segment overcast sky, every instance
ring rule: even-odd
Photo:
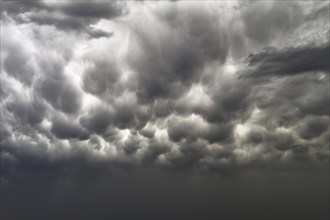
[[[63,1],[1,1],[1,45],[0,106],[1,126],[0,131],[1,151],[1,218],[38,219],[178,219],[182,218],[195,219],[329,219],[329,143],[330,133],[329,36],[330,32],[329,1],[145,1]]]

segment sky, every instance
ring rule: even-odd
[[[0,150],[1,166],[0,203],[1,219],[318,219],[329,219],[329,194],[330,82],[329,1],[110,1],[19,1],[1,1]]]

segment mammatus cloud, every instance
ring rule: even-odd
[[[6,1],[1,3],[2,30],[1,35],[0,115],[1,173],[1,216],[7,218],[113,218],[236,218],[248,217],[255,218],[328,218],[329,192],[328,186],[330,125],[329,86],[329,5],[324,2],[233,1],[227,2],[122,2],[92,1],[88,2],[64,1]]]

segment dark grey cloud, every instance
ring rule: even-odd
[[[259,76],[272,75],[291,75],[308,72],[323,71],[321,72],[329,73],[330,48],[329,45],[325,45],[321,47],[292,48],[288,48],[281,51],[275,49],[269,49],[264,52],[257,54],[251,54],[248,58],[248,65],[252,70],[248,71],[247,75]]]
[[[197,165],[200,159],[201,159],[206,155],[205,146],[205,145],[198,143],[191,142],[188,140],[189,141],[184,141],[180,148],[180,154],[175,155],[171,156],[168,158],[171,163],[173,167],[172,168],[180,170],[184,170],[188,168],[193,167]]]
[[[62,116],[59,116],[54,118],[52,123],[52,127],[50,131],[57,137],[61,139],[65,139],[76,138],[82,140],[87,140],[89,139],[89,135],[87,131],[82,128],[78,123],[76,124],[74,123]]]
[[[19,119],[23,120],[23,123],[33,124],[37,124],[41,122],[45,116],[46,109],[43,103],[37,97],[30,101],[21,99],[20,99],[13,101],[7,102],[6,104],[6,108],[7,108],[9,112],[13,113],[16,118]]]
[[[89,37],[94,38],[107,37],[111,37],[113,33],[105,31],[90,27],[90,23],[91,24],[95,23],[86,19],[85,23],[81,23],[80,19],[69,17],[57,17],[57,15],[51,16],[46,11],[44,14],[40,14],[32,15],[30,16],[28,21],[40,25],[46,25],[53,26],[59,29],[59,30],[68,31],[78,31],[82,34],[86,34]]]
[[[136,138],[132,138],[128,140],[123,144],[123,150],[124,150],[126,154],[130,155],[131,154],[136,153],[136,152],[140,147],[140,140]]]
[[[2,4],[3,8],[2,6],[1,13],[6,12],[10,14],[24,13],[31,10],[37,10],[41,9],[46,8],[43,2],[38,0],[26,1],[4,1]]]
[[[188,121],[173,121],[175,122],[169,124],[168,131],[169,136],[171,140],[177,142],[184,138],[195,140],[200,137],[203,131],[200,127],[196,122],[187,120]]]
[[[114,33],[115,32],[109,32],[101,30],[100,30],[93,28],[91,28],[87,30],[88,35],[92,38],[96,38],[107,37],[105,38],[112,37]]]
[[[48,2],[36,0],[28,1],[9,1],[4,1],[3,5],[4,7],[2,11],[11,14],[16,14],[25,13],[30,11],[35,12],[41,11],[54,12],[59,12],[71,17],[86,18],[94,18],[98,19],[103,18],[111,18],[119,16],[123,13],[124,9],[122,8],[122,4],[117,2],[103,1],[92,1],[88,2],[80,1],[65,2],[67,1],[53,2]]]
[[[175,119],[169,122],[168,127],[168,134],[171,140],[175,142],[185,139],[191,142],[197,141],[198,138],[202,138],[205,139],[211,143],[218,142],[222,142],[230,139],[233,131],[233,126],[228,123],[223,123],[211,124],[201,121],[204,119],[197,120]]]
[[[85,18],[111,18],[119,16],[123,13],[123,8],[122,8],[120,3],[118,2],[107,2],[105,1],[101,2],[97,1],[85,2],[77,2],[71,1],[73,2],[64,2],[59,4],[58,6],[59,10],[64,12],[66,14],[73,16]]]
[[[156,159],[162,154],[167,152],[170,148],[170,146],[165,143],[156,143],[150,142],[150,144],[143,157],[141,161],[146,164],[155,162]]]
[[[17,39],[8,36],[2,35],[1,38],[1,50],[3,54],[2,70],[13,76],[25,84],[29,85],[33,82],[34,72],[33,63],[32,65],[33,60],[28,51],[26,47],[24,47],[21,41]]]
[[[225,61],[227,56],[228,50],[227,37],[220,24],[213,16],[208,14],[205,10],[178,8],[172,11],[170,6],[169,8],[155,13],[154,21],[150,21],[150,25],[157,29],[158,28],[164,27],[164,32],[156,35],[154,31],[149,30],[149,27],[136,31],[137,37],[143,52],[142,54],[132,54],[131,59],[131,66],[137,72],[139,85],[138,92],[139,97],[143,100],[152,100],[155,98],[177,98],[187,91],[193,82],[198,82],[201,78],[203,66],[209,62],[216,61],[221,63]],[[160,26],[155,22],[160,19]],[[153,58],[158,56],[158,60]],[[148,60],[153,60],[153,62],[148,62]]]
[[[294,77],[274,78],[268,79],[268,83],[256,86],[253,93],[253,101],[256,106],[263,111],[262,116],[257,120],[259,124],[266,128],[273,129],[277,127],[282,127],[289,128],[295,126],[309,118],[309,116],[320,116],[324,117],[323,120],[328,120],[330,106],[328,101],[329,97],[329,90],[328,77],[326,76],[320,80],[318,74],[310,74],[300,74]]]
[[[114,118],[114,112],[106,106],[99,106],[99,107],[91,109],[87,116],[86,115],[80,118],[80,124],[92,132],[99,134],[103,133],[109,125],[110,125]]]
[[[81,96],[78,90],[72,85],[66,82],[64,78],[60,79],[57,79],[47,78],[45,79],[40,81],[40,93],[53,107],[61,110],[66,113],[75,113],[80,110],[81,104]]]
[[[237,80],[235,75],[234,79],[227,79],[225,78],[219,80],[223,81],[217,86],[209,90],[210,95],[214,102],[216,106],[212,109],[202,110],[202,113],[207,120],[213,122],[225,122],[238,119],[243,120],[250,115],[251,111],[251,105],[252,101],[250,97],[253,87],[251,85],[251,81]]]
[[[125,13],[124,4],[118,2],[108,1],[76,1],[68,2],[64,1],[56,2],[39,1],[5,1],[3,4],[2,15],[5,13],[19,22],[31,22],[40,25],[50,25],[64,31],[76,31],[87,34],[90,38],[108,37],[113,34],[102,30],[98,30],[90,27],[90,25],[95,24],[102,19],[113,19],[120,16]]]
[[[118,80],[120,73],[115,63],[111,64],[110,60],[105,59],[103,60],[96,60],[92,65],[92,66],[87,69],[84,74],[84,87],[86,91],[91,93],[93,94],[100,95],[104,93],[108,89],[110,89],[110,93],[111,92],[115,91],[112,89]]]
[[[301,126],[299,133],[300,136],[305,139],[312,139],[318,137],[328,130],[329,124],[329,119],[326,117],[319,117],[315,118],[308,118],[304,125]]]
[[[282,37],[283,34],[287,34],[292,31],[303,22],[303,11],[300,5],[296,2],[292,1],[293,2],[272,1],[264,2],[260,1],[252,2],[246,6],[241,8],[241,13],[242,19],[245,25],[245,31],[248,37],[257,42],[262,43],[268,43],[272,40],[277,37]]]

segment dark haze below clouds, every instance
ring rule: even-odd
[[[137,1],[119,2],[97,1],[1,1],[0,151],[1,167],[1,219],[329,219],[329,186],[330,90],[329,5],[327,1],[218,1],[214,2],[184,1]]]
[[[34,219],[160,219],[202,219],[206,218],[223,219],[326,219],[328,215],[328,206],[329,180],[326,170],[315,172],[311,171],[296,173],[261,173],[257,171],[251,171],[242,176],[227,178],[212,174],[198,174],[190,172],[161,172],[150,169],[125,171],[113,171],[106,169],[106,172],[100,172],[99,168],[83,167],[85,171],[76,171],[56,176],[44,171],[37,173],[28,173],[16,179],[16,183],[9,183],[3,186],[2,203],[2,216],[9,216],[15,218],[24,219],[28,217]],[[24,184],[18,184],[23,180]]]

